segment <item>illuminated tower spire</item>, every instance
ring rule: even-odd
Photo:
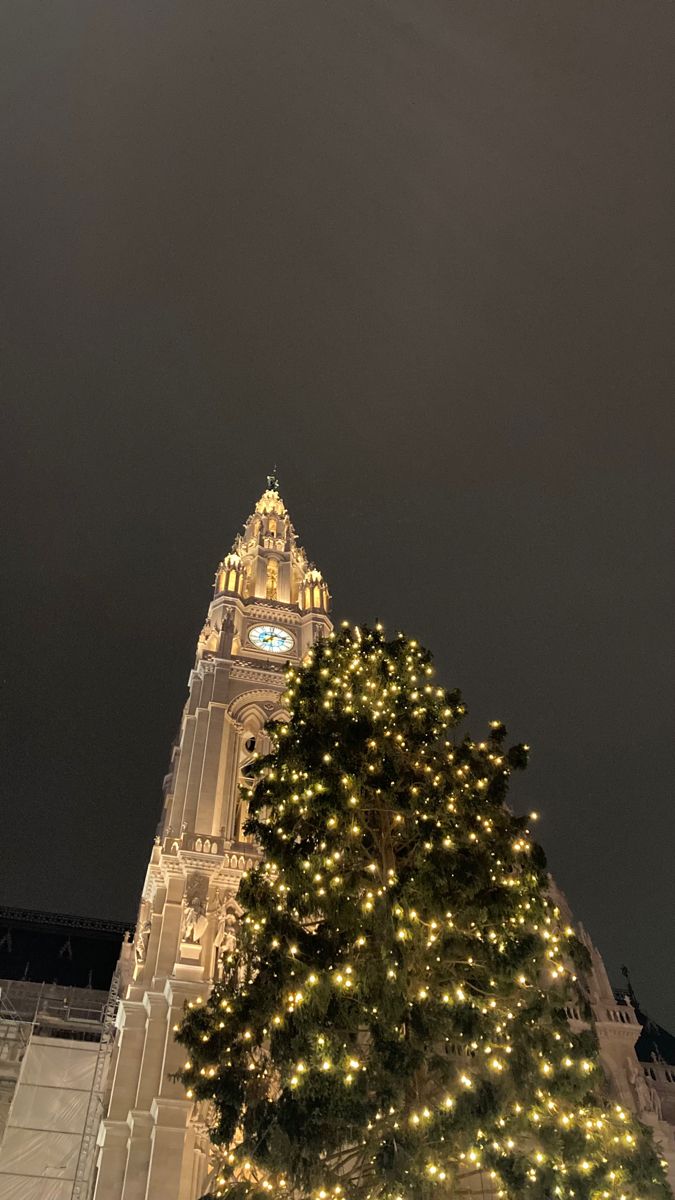
[[[292,524],[274,470],[253,512],[216,570],[214,592],[199,638],[181,725],[164,786],[164,807],[143,890],[136,933],[134,975],[120,1004],[111,1093],[107,1115],[101,1126],[95,1200],[195,1200],[207,1190],[208,1140],[203,1117],[172,1077],[184,1059],[172,1035],[186,1004],[205,994],[219,974],[221,957],[228,948],[238,913],[235,897],[241,873],[256,861],[257,850],[244,835],[245,808],[239,790],[253,756],[267,748],[264,724],[283,715],[284,662],[300,662],[316,639],[330,632],[328,589],[319,571],[309,563]]]
[[[304,612],[313,609],[327,614],[329,603],[328,590],[318,570],[309,564],[304,550],[300,546],[288,512],[279,491],[278,480],[275,474],[268,476],[268,485],[235,541],[231,551],[220,564],[216,574],[215,597],[237,595],[246,600],[269,600],[291,605],[299,605]]]

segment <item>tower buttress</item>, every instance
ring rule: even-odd
[[[216,572],[213,594],[199,638],[180,729],[164,784],[164,807],[143,890],[136,935],[133,979],[120,1003],[112,1087],[107,1115],[101,1126],[95,1200],[193,1200],[205,1191],[209,1143],[203,1120],[172,1075],[180,1068],[183,1056],[173,1037],[185,1003],[203,997],[220,974],[222,956],[230,949],[238,908],[235,897],[242,873],[256,862],[259,853],[244,834],[246,810],[239,791],[253,758],[269,747],[264,724],[283,715],[282,698],[285,662],[299,663],[318,637],[330,633],[329,592],[320,572],[307,561],[282,498],[274,475]]]

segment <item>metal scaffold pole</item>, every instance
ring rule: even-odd
[[[89,1200],[98,1130],[103,1111],[106,1074],[110,1058],[115,1029],[115,1020],[119,999],[121,976],[119,963],[113,975],[107,1003],[104,1011],[100,1043],[96,1060],[83,1133],[78,1156],[72,1193],[72,1200]]]

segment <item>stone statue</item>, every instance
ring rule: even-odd
[[[214,937],[214,946],[226,955],[232,953],[236,945],[236,938],[235,934],[236,918],[234,914],[227,906],[227,899],[222,899],[218,909],[216,931]]]
[[[184,942],[189,940],[199,944],[208,924],[208,919],[203,910],[203,904],[198,896],[194,896],[189,902],[184,912],[181,938]]]
[[[658,1113],[656,1109],[660,1109],[659,1099],[655,1091],[649,1084],[639,1063],[629,1062],[628,1075],[636,1100],[639,1114]]]
[[[226,957],[232,953],[236,947],[236,936],[235,932],[236,918],[231,912],[226,915],[222,933],[220,940],[217,944],[221,949],[222,956]]]
[[[235,932],[237,921],[236,914],[228,906],[228,899],[218,896],[216,927],[213,944],[216,951],[216,979],[222,979],[225,972],[225,964],[236,948],[237,941]]]
[[[661,1100],[654,1086],[648,1083],[648,1088],[652,1105],[652,1110],[660,1121],[663,1117]]]
[[[147,956],[147,952],[151,928],[151,922],[149,919],[144,922],[140,928],[136,938],[135,951],[136,962],[141,966],[145,961]]]

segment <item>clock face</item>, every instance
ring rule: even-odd
[[[251,644],[258,649],[278,654],[291,651],[294,645],[294,638],[288,631],[273,625],[256,625],[249,630],[248,637]]]

